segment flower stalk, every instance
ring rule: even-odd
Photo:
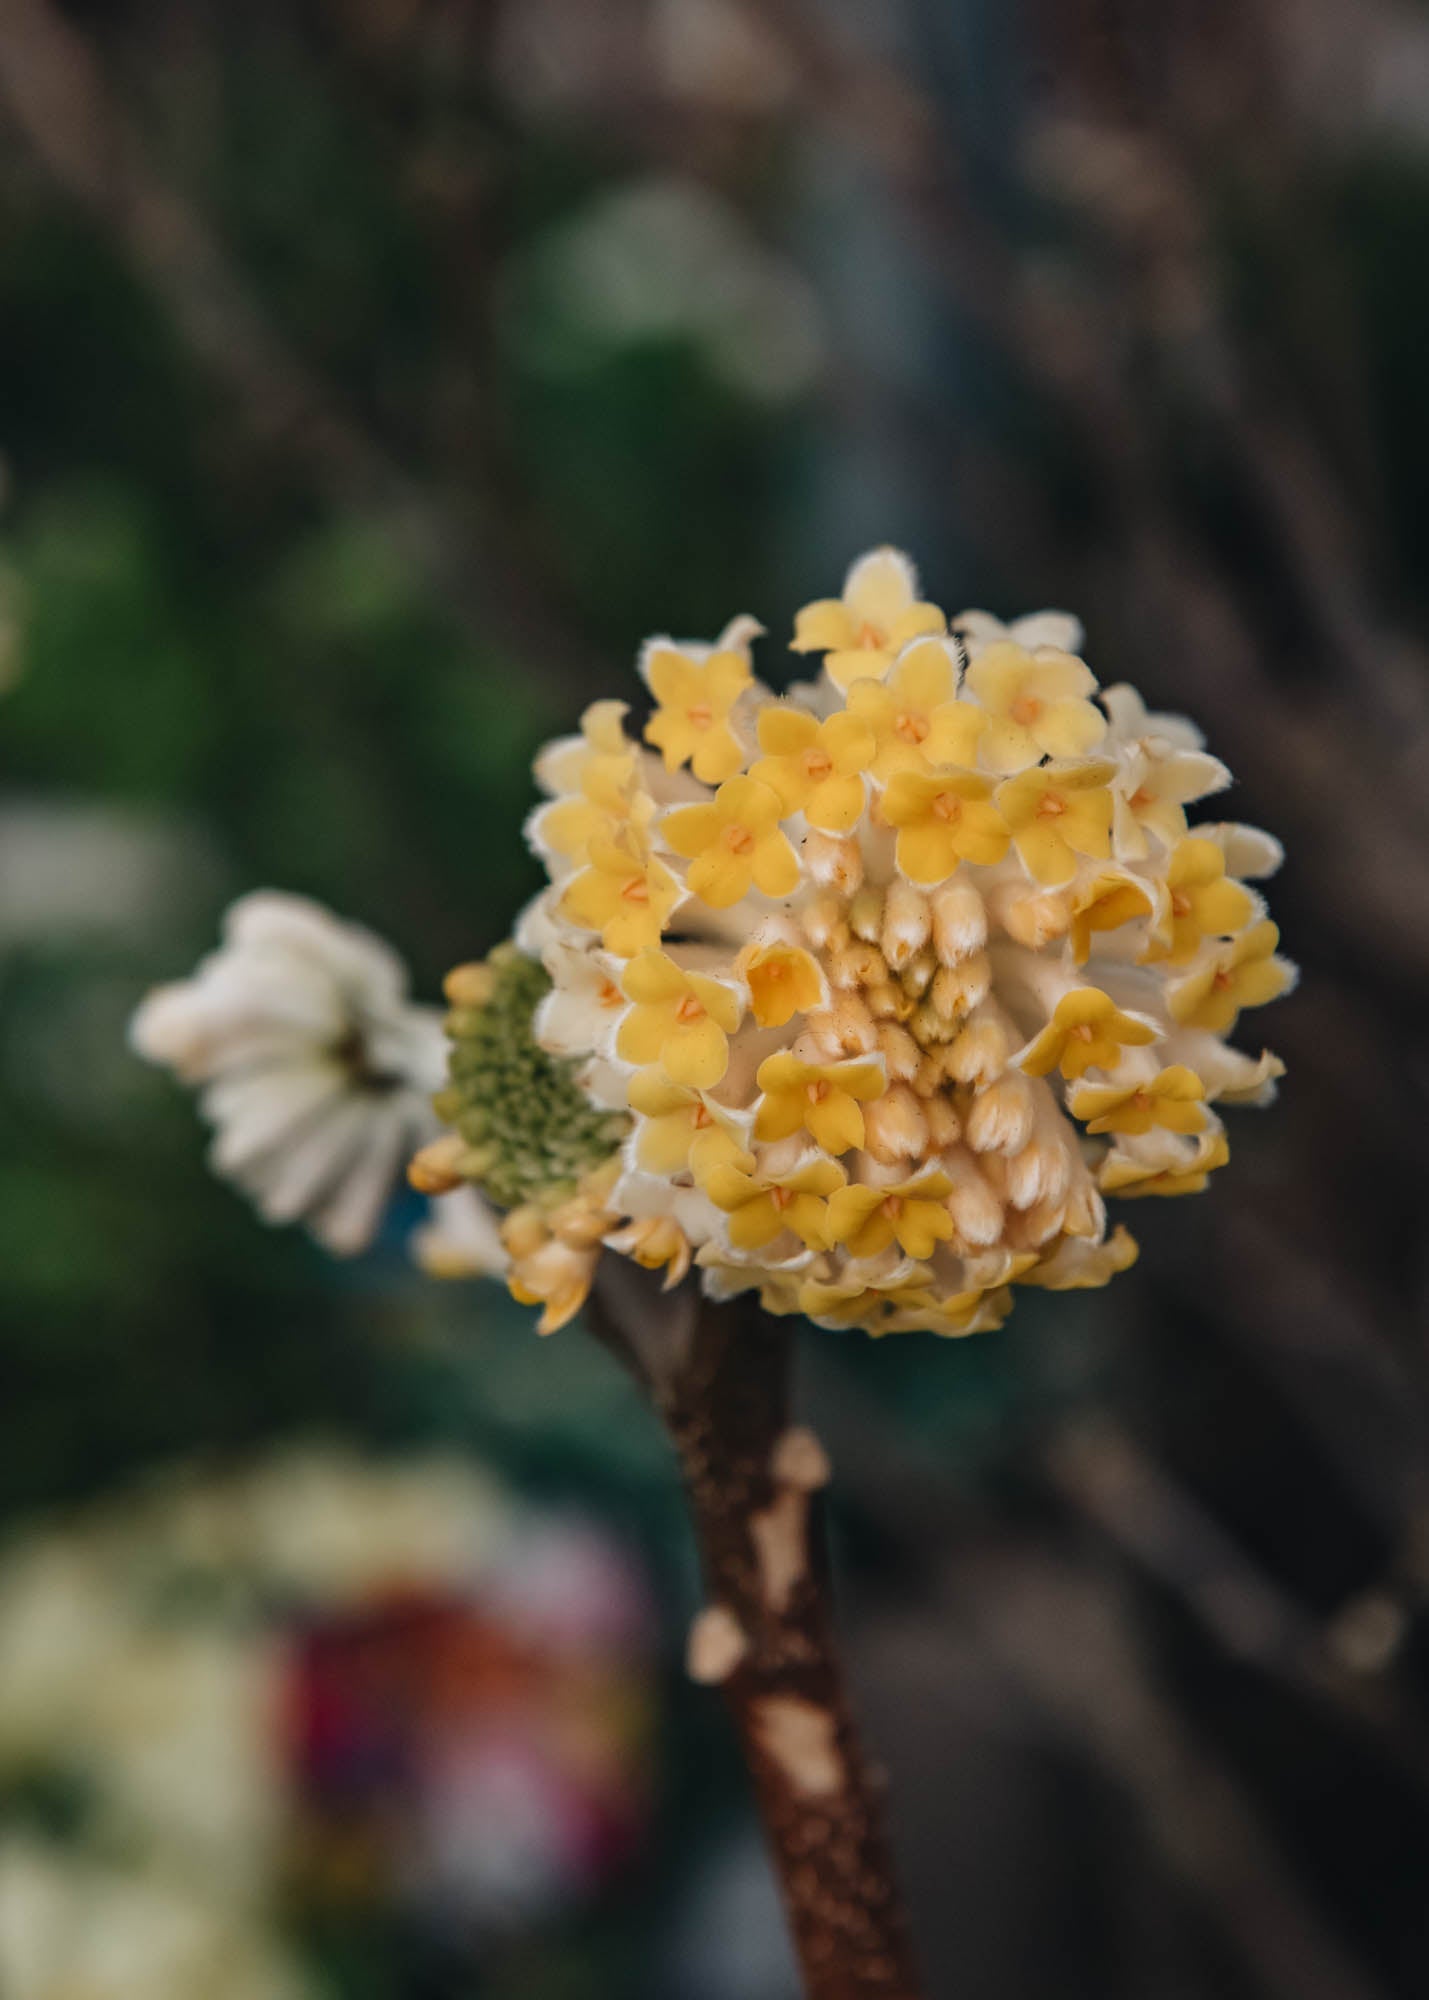
[[[883,1787],[864,1754],[851,1708],[833,1616],[820,1498],[831,1469],[813,1432],[790,1423],[794,1337],[792,1326],[743,1299],[719,1306],[682,1287],[693,1318],[684,1340],[652,1342],[630,1324],[633,1313],[671,1307],[649,1288],[613,1290],[598,1281],[589,1316],[595,1331],[641,1378],[666,1428],[678,1460],[701,1561],[707,1603],[692,1627],[688,1662],[694,1679],[721,1688],[737,1733],[778,1880],[808,2000],[922,2000],[884,1818]],[[645,1366],[640,1354],[678,1355],[674,1365]]]

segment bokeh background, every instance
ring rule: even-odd
[[[764,617],[771,679],[793,611],[873,541],[906,545],[945,606],[1078,609],[1098,674],[1198,717],[1239,778],[1227,810],[1279,833],[1290,857],[1272,899],[1304,983],[1265,1025],[1290,1070],[1278,1107],[1237,1119],[1234,1163],[1204,1199],[1137,1210],[1142,1264],[1104,1294],[1027,1295],[1005,1333],[961,1344],[809,1336],[801,1395],[835,1458],[842,1612],[870,1733],[893,1778],[896,1830],[932,1991],[966,2000],[1386,2000],[1429,1988],[1429,1474],[1423,1210],[1429,919],[1429,15],[1412,0],[895,0],[2,0],[0,30],[0,1010],[0,1990],[8,1999],[789,2000],[780,1921],[717,1704],[682,1685],[680,1647],[697,1594],[669,1466],[652,1424],[602,1353],[573,1330],[544,1343],[493,1286],[436,1287],[411,1271],[401,1211],[370,1258],[338,1268],[207,1177],[192,1104],[127,1052],[124,1023],[146,984],[189,968],[242,888],[302,890],[394,939],[430,998],[443,969],[496,943],[536,879],[521,839],[530,752],[595,694],[623,692],[646,631],[710,636],[737,610]]]

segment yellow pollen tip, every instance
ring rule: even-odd
[[[687,994],[679,1002],[675,1010],[676,1019],[688,1025],[705,1017],[705,1008],[694,995]]]
[[[962,812],[962,801],[955,793],[945,792],[937,795],[932,802],[932,811],[937,818],[947,822],[955,822]]]
[[[743,825],[734,825],[727,828],[724,835],[724,843],[731,852],[739,854],[747,854],[755,847],[754,835]]]
[[[1061,795],[1050,791],[1044,794],[1037,808],[1037,817],[1042,819],[1059,817],[1067,811],[1067,801]]]
[[[650,899],[649,886],[643,876],[636,876],[628,880],[622,887],[620,893],[622,899],[633,904],[642,905],[648,904]]]
[[[904,712],[895,719],[894,731],[902,740],[915,745],[922,743],[929,734],[930,725],[924,716]]]
[[[803,764],[806,775],[813,782],[823,782],[833,773],[833,761],[826,751],[811,748],[805,755]]]

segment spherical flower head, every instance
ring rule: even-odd
[[[809,1314],[820,1326],[961,1336],[1001,1325],[1021,1284],[1057,1291],[1104,1284],[1133,1262],[1136,1243],[1106,1216],[1108,1199],[1199,1192],[1228,1160],[1223,1108],[1268,1101],[1283,1065],[1225,1041],[1241,1012],[1287,991],[1293,978],[1251,879],[1272,873],[1280,852],[1269,836],[1232,824],[1187,825],[1187,808],[1228,778],[1189,723],[1153,714],[1124,685],[1101,698],[1074,619],[1045,612],[1004,625],[982,612],[948,621],[920,598],[910,563],[878,549],[852,566],[842,593],[798,614],[794,651],[826,655],[822,675],[779,701],[755,676],[747,620],[710,645],[650,641],[640,665],[658,705],[641,747],[617,702],[601,702],[537,767],[549,797],[532,828],[552,880],[520,922],[517,958],[493,962],[511,1018],[486,990],[454,1009],[452,1083],[438,1106],[457,1126],[428,1173],[469,1179],[510,1209],[502,1234],[514,1289],[541,1304],[546,1329],[577,1311],[601,1254],[622,1254],[723,1299],[753,1292],[770,1312]],[[540,1076],[536,1116],[516,1097],[535,1086],[534,1055],[554,1066]],[[503,1098],[493,1070],[510,1065],[519,1085]],[[484,1111],[478,1121],[467,1098],[479,1073]]]

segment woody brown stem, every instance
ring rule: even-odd
[[[922,1990],[913,1965],[876,1782],[863,1756],[850,1708],[833,1627],[818,1494],[828,1471],[813,1435],[788,1425],[793,1337],[790,1327],[744,1305],[712,1307],[702,1302],[685,1361],[672,1376],[651,1386],[680,1462],[700,1550],[709,1603],[692,1635],[691,1666],[697,1678],[721,1683],[749,1767],[810,2000],[918,2000]]]

